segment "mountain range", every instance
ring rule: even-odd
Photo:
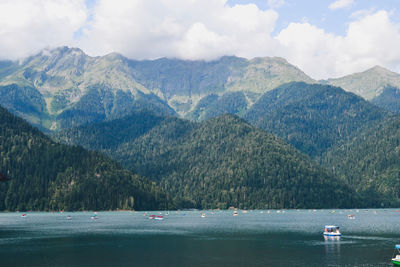
[[[179,206],[202,208],[220,208],[225,209],[231,206],[243,208],[280,208],[287,207],[294,208],[323,207],[322,203],[331,207],[347,207],[360,204],[356,193],[347,185],[315,163],[283,140],[253,126],[234,115],[225,115],[199,123],[192,122],[172,117],[160,117],[147,114],[138,113],[121,119],[82,126],[60,132],[54,136],[56,140],[71,145],[81,144],[87,149],[101,151],[121,163],[130,170],[155,181],[170,194],[184,200]],[[117,141],[113,136],[118,136]],[[340,201],[336,200],[340,195]]]
[[[46,50],[18,62],[0,61],[0,104],[15,115],[1,108],[0,131],[2,160],[0,171],[10,173],[10,181],[0,184],[0,197],[5,199],[0,210],[47,209],[154,209],[177,208],[226,208],[233,206],[245,208],[384,207],[393,207],[399,204],[397,150],[399,101],[400,75],[380,67],[340,78],[316,81],[282,58],[257,58],[249,60],[231,56],[212,61],[190,61],[166,59],[135,61],[114,53],[101,57],[90,57],[77,48],[60,47]],[[14,115],[20,116],[38,129],[33,128]],[[51,140],[39,131],[51,136]],[[379,147],[385,148],[383,154]]]
[[[300,70],[280,58],[258,58],[251,60],[234,57],[223,57],[218,60],[209,62],[201,61],[188,61],[169,59],[160,59],[152,61],[134,61],[115,53],[100,57],[90,57],[77,48],[60,47],[52,50],[45,50],[20,62],[1,62],[0,67],[0,84],[1,104],[29,121],[46,129],[55,130],[124,116],[133,111],[148,109],[163,115],[175,115],[196,118],[193,111],[202,112],[198,104],[206,102],[201,100],[212,95],[220,97],[233,92],[239,92],[243,99],[242,108],[246,108],[252,104],[260,94],[286,82],[293,81],[315,82]],[[200,113],[197,117],[202,117]]]
[[[285,189],[291,188],[290,182],[278,171],[282,169],[291,169],[282,164],[292,155],[291,161],[296,165],[303,166],[302,159],[307,161],[321,172],[316,177],[330,177],[336,184],[351,185],[348,189],[338,190],[353,195],[353,199],[345,199],[354,205],[391,206],[398,202],[397,197],[386,197],[387,190],[376,190],[372,196],[365,187],[359,186],[366,181],[354,183],[351,177],[337,170],[347,170],[341,162],[343,159],[338,152],[335,157],[331,156],[338,148],[348,145],[358,136],[368,136],[370,129],[374,129],[392,117],[390,113],[353,94],[334,86],[291,82],[266,93],[253,106],[244,117],[251,123],[281,137],[301,151],[303,155],[286,144],[286,149],[271,148],[271,138],[267,132],[260,131],[237,117],[220,117],[204,121],[200,124],[171,117],[161,117],[147,113],[137,113],[120,119],[75,127],[58,132],[53,135],[55,140],[71,145],[83,145],[86,149],[101,151],[131,170],[156,181],[167,191],[184,198],[197,207],[211,207],[203,205],[212,203],[221,208],[226,204],[212,202],[216,199],[200,194],[212,192],[213,196],[217,198],[219,190],[226,190],[215,184],[224,181],[228,184],[234,184],[234,180],[225,173],[233,169],[240,173],[237,178],[247,180],[250,174],[257,173],[258,178],[266,177],[269,182],[272,177],[278,179]],[[242,207],[281,207],[281,202],[271,202],[270,198],[264,206],[263,197],[257,197],[259,206],[254,206],[251,202],[237,203]],[[246,127],[262,134],[261,141],[253,135],[235,134],[236,127]],[[198,177],[206,177],[210,186],[203,191],[193,188],[199,185]],[[288,175],[299,182],[297,187],[302,188],[307,178],[298,178],[299,169]],[[368,176],[360,170],[357,174],[361,180],[367,180]],[[355,157],[359,152],[356,148],[347,157]],[[294,207],[292,202],[285,200],[285,207]],[[302,173],[310,175],[310,169],[305,169]],[[198,199],[207,199],[206,203],[200,204]],[[195,201],[190,197],[200,193]],[[379,154],[379,158],[384,161],[384,154]],[[301,189],[307,195],[311,195],[306,189]],[[274,195],[276,191],[271,190],[267,194]],[[304,154],[314,159],[313,163]],[[328,169],[318,166],[319,162]],[[369,200],[359,202],[363,197]],[[302,203],[299,207],[309,206]],[[331,167],[336,164],[343,167]],[[265,155],[260,151],[268,151]],[[352,194],[348,190],[356,190]],[[200,140],[206,140],[203,145]],[[376,175],[382,175],[379,170]],[[313,187],[320,194],[320,190]],[[222,147],[230,150],[221,150]],[[257,187],[261,190],[262,184]]]
[[[320,83],[334,85],[359,95],[368,100],[378,97],[387,86],[400,88],[400,75],[377,66],[364,72],[325,81],[315,81],[299,69],[282,58],[256,58],[249,60],[232,56],[226,56],[214,61],[190,61],[163,58],[155,60],[135,61],[116,53],[98,57],[90,57],[78,48],[59,47],[54,49],[46,49],[35,55],[20,61],[0,61],[0,104],[44,130],[55,130],[122,117],[133,111],[150,110],[161,115],[175,115],[193,120],[203,120],[227,113],[242,115],[265,93],[287,82],[298,81],[309,83]]]

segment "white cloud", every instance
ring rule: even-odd
[[[15,59],[27,56],[38,51],[47,46],[57,46],[72,42],[74,34],[86,22],[87,12],[83,0],[33,0],[29,1],[17,0],[2,0],[0,3],[0,59]]]
[[[354,0],[338,0],[334,2],[329,5],[329,9],[330,9],[334,10],[344,8],[351,6],[354,2]]]
[[[287,59],[301,68],[307,73],[318,79],[345,75],[358,71],[362,71],[375,65],[380,65],[392,69],[396,69],[400,64],[400,30],[398,26],[390,21],[389,14],[385,11],[379,11],[350,23],[345,36],[337,36],[307,23],[291,23],[286,29],[282,30],[276,38],[285,48],[284,54]]]
[[[357,19],[362,19],[364,17],[371,15],[376,12],[376,9],[374,8],[369,8],[371,9],[366,9],[358,10],[354,12],[350,15],[350,18]]]
[[[174,57],[184,59],[201,59],[210,60],[225,55],[234,55],[250,58],[261,56],[281,56],[302,69],[312,77],[318,79],[339,76],[366,69],[375,65],[381,65],[396,71],[400,69],[400,27],[391,21],[391,14],[386,11],[367,10],[354,13],[344,36],[329,33],[305,20],[295,23],[291,23],[274,37],[273,34],[279,14],[274,10],[262,10],[253,4],[229,6],[226,0],[153,0],[149,1],[137,0],[99,0],[92,10],[87,11],[83,0],[0,0],[0,59],[14,59],[23,57],[36,52],[44,47],[65,45],[81,47],[86,53],[97,56],[116,51],[132,59],[153,59],[161,57]],[[76,38],[77,32],[81,33],[80,38]],[[88,19],[89,13],[93,16]]]
[[[112,1],[100,0],[95,8],[93,20],[88,26],[85,32],[86,34],[81,43],[84,49],[94,55],[117,51],[129,57],[139,59],[165,57],[177,57],[187,59],[212,59],[226,54],[251,57],[263,54],[266,55],[272,52],[278,42],[270,36],[279,14],[272,10],[263,11],[253,4],[229,6],[226,0],[154,0],[150,1],[134,0],[130,1],[118,0]]]
[[[284,5],[285,5],[285,0],[268,0],[268,6],[271,8],[278,8]]]

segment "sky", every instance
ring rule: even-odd
[[[79,47],[90,56],[100,56],[113,52],[120,53],[131,59],[153,59],[164,57],[192,60],[214,60],[225,55],[234,55],[247,58],[280,56],[284,58],[315,79],[334,78],[365,70],[378,65],[400,73],[400,0],[394,0],[0,0],[0,60],[17,60],[39,52],[43,49],[61,46]]]

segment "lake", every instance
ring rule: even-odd
[[[92,219],[93,212],[35,213],[28,212],[26,217],[21,217],[21,213],[0,213],[0,266],[7,266],[170,266],[353,266],[392,266],[391,261],[396,243],[400,243],[400,212],[392,209],[379,210],[303,210],[239,211],[237,216],[233,216],[233,211],[178,211],[161,212],[164,216],[164,220],[148,220],[150,214],[160,215],[160,212],[98,212],[97,219]],[[339,225],[343,236],[338,239],[324,239],[322,234],[324,225]],[[355,214],[355,219],[351,220],[347,218],[347,214]],[[205,213],[205,218],[201,218],[201,213]],[[67,216],[72,216],[68,221]]]

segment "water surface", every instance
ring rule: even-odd
[[[89,212],[69,213],[28,213],[24,219],[20,213],[0,213],[0,250],[1,266],[247,266],[392,266],[390,260],[394,251],[394,245],[400,242],[400,212],[389,210],[322,210],[250,211],[234,216],[232,211],[179,211],[161,212],[165,219],[161,221],[148,219],[148,215],[153,214],[159,215],[160,212],[98,212],[96,221],[90,217],[94,214]],[[339,239],[324,239],[322,233],[323,227],[328,224],[339,225],[343,236]],[[355,215],[355,219],[350,221],[347,217],[350,213]],[[202,218],[200,213],[205,213],[206,217]],[[67,219],[68,214],[72,219]]]

